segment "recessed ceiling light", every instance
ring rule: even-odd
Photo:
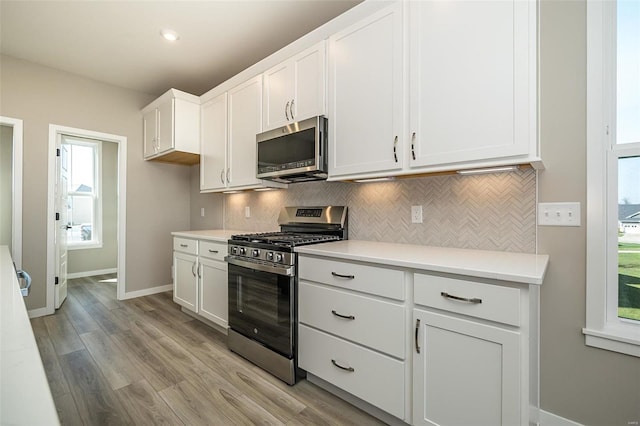
[[[163,38],[169,41],[176,41],[180,38],[178,34],[174,31],[173,30],[163,29],[165,30],[161,30],[160,34],[161,34]]]

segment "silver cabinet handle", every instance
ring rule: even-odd
[[[415,160],[416,160],[415,149],[415,141],[416,133],[414,132],[412,133],[411,142],[411,147],[412,159]]]
[[[467,303],[478,304],[482,303],[482,299],[476,298],[466,298],[453,295],[451,295],[445,292],[441,292],[441,296],[448,299],[451,299]]]
[[[212,253],[216,254],[220,252],[217,250],[208,249],[209,252]]]
[[[201,277],[202,264],[198,264],[197,271],[198,278],[202,278]]]
[[[180,248],[181,247],[185,248],[189,246],[186,244],[180,244]]]
[[[29,295],[32,280],[30,276],[26,271],[22,270],[18,270],[16,273],[18,278],[20,278],[24,279],[26,284],[25,287],[20,287],[20,290],[23,297],[25,297]]]
[[[224,175],[225,170],[224,167],[221,171],[220,175],[221,183],[224,185],[225,184]]]
[[[192,274],[195,278],[196,276],[196,274],[194,269],[196,265],[196,263],[195,261],[192,265]]]
[[[349,279],[353,279],[356,277],[353,275],[347,275],[339,274],[335,272],[331,272],[332,276],[340,278]]]
[[[352,367],[346,367],[342,366],[339,364],[333,359],[331,359],[332,364],[336,367],[343,370],[350,372],[354,372],[356,370]]]
[[[230,168],[227,168],[226,175],[226,179],[228,185],[230,182]]]
[[[420,319],[417,319],[416,321],[415,334],[415,345],[416,353],[420,354],[420,348],[418,339],[419,339]]]
[[[395,136],[394,139],[393,151],[394,159],[395,162],[398,163],[397,150],[398,136]]]
[[[291,119],[293,120],[295,118],[294,115],[294,100],[291,100],[289,111],[290,111]]]
[[[288,101],[285,106],[285,116],[287,121],[289,121],[289,114],[288,112],[290,101]]]
[[[355,320],[355,316],[351,315],[343,315],[338,313],[334,310],[331,311],[333,315],[341,318],[351,320]]]

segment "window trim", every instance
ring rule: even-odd
[[[586,345],[640,357],[640,326],[617,318],[617,306],[614,320],[612,310],[612,299],[617,302],[617,293],[612,294],[613,286],[607,284],[607,277],[615,272],[606,270],[615,264],[617,272],[617,253],[613,253],[612,228],[617,229],[617,214],[613,214],[613,207],[617,202],[617,159],[630,151],[638,150],[638,144],[624,144],[628,146],[615,146],[615,127],[608,124],[616,122],[615,109],[615,83],[616,73],[615,62],[607,59],[616,51],[615,37],[616,11],[616,2],[594,1],[587,3],[587,189],[587,224],[586,325],[583,329]]]
[[[67,250],[99,249],[103,247],[102,228],[102,217],[103,213],[102,208],[102,170],[101,166],[102,160],[102,142],[99,140],[80,138],[70,135],[63,135],[63,143],[70,145],[92,146],[94,150],[94,190],[92,195],[93,201],[94,214],[92,226],[92,240],[85,242],[75,242],[67,241]],[[70,197],[74,195],[78,196],[90,196],[85,194],[69,191],[67,195]]]

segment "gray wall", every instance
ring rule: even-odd
[[[191,209],[190,230],[218,229],[222,229],[224,225],[224,194],[219,193],[215,194],[211,193],[200,194],[200,165],[191,166],[191,194],[190,201]],[[201,209],[204,208],[205,216],[201,217]]]
[[[102,159],[100,168],[102,177],[101,182],[102,188],[102,248],[68,250],[68,273],[78,273],[117,268],[117,215],[118,199],[117,194],[118,172],[118,144],[111,142],[102,142]]]
[[[539,174],[538,190],[540,202],[577,201],[582,205],[582,227],[574,228],[538,227],[538,252],[549,254],[551,262],[541,293],[541,409],[589,425],[625,425],[640,421],[640,362],[638,358],[585,346],[582,328],[585,324],[586,215],[586,1],[556,1],[542,0],[540,10],[540,138],[546,170]]]
[[[2,125],[0,128],[0,245],[8,245],[10,252],[12,247],[12,218],[13,214],[12,207],[12,179],[13,133],[13,127]]]
[[[46,303],[46,269],[48,133],[49,123],[124,136],[128,137],[127,170],[127,184],[126,291],[131,291],[171,284],[172,244],[170,232],[179,229],[188,229],[190,216],[189,208],[190,168],[184,166],[145,162],[143,158],[141,108],[153,100],[153,96],[124,89],[6,56],[0,56],[0,115],[23,119],[24,126],[23,268],[31,273],[33,280],[32,293],[26,300],[28,309],[43,308]]]

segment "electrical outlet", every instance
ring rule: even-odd
[[[203,207],[201,207],[201,217],[205,217],[205,208]]]
[[[420,205],[416,206],[411,206],[411,219],[412,223],[423,223],[422,207],[423,206]]]
[[[543,226],[581,226],[581,221],[580,202],[565,202],[563,203],[538,203],[538,225]]]
[[[245,208],[245,218],[250,218],[250,208],[251,207],[247,206]]]

